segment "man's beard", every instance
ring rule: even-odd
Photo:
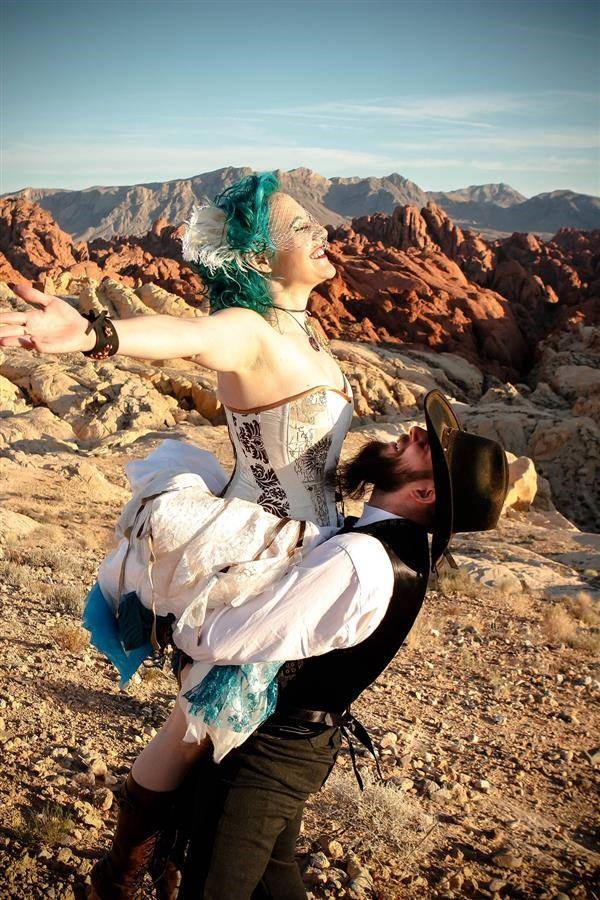
[[[390,453],[388,444],[374,440],[365,444],[352,460],[340,467],[339,473],[342,490],[345,495],[354,499],[361,499],[368,485],[372,485],[380,491],[391,492],[413,482],[432,478],[432,468],[416,470],[410,468],[403,460],[403,454]]]

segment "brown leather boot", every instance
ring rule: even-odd
[[[89,896],[91,900],[131,900],[136,896],[153,853],[157,835],[165,819],[169,814],[177,791],[155,792],[138,785],[130,773],[121,793],[119,814],[112,846],[109,852],[98,861],[91,871],[92,890]]]
[[[153,879],[154,889],[154,895],[157,900],[177,900],[181,878],[180,868],[172,861],[167,859],[160,873],[156,878],[151,867],[151,875]]]

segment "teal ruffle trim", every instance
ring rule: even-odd
[[[207,725],[227,728],[236,732],[252,731],[274,712],[277,700],[277,683],[276,676],[282,664],[281,662],[255,664],[214,666],[202,681],[183,695],[190,703],[189,714],[200,717]]]

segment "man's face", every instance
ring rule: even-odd
[[[414,425],[407,434],[402,435],[395,441],[388,442],[385,446],[384,454],[387,458],[400,460],[404,470],[411,473],[419,474],[423,477],[432,477],[433,474],[428,434],[426,430]]]

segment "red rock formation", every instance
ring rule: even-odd
[[[310,306],[330,336],[378,342],[404,342],[458,353],[497,376],[517,381],[532,364],[537,343],[554,330],[597,320],[600,291],[600,231],[586,233],[563,228],[550,243],[529,234],[515,234],[506,240],[489,242],[472,232],[458,228],[434,202],[422,207],[398,206],[389,217],[383,214],[362,217],[330,231],[332,258],[338,270],[337,276],[313,292]],[[116,278],[133,288],[150,281],[196,305],[204,290],[200,279],[181,258],[181,236],[185,226],[174,227],[159,218],[146,235],[74,244],[69,236],[60,230],[47,212],[22,200],[0,200],[0,280],[11,281],[26,279],[41,284],[66,270],[100,280],[105,277]]]
[[[427,225],[416,207],[410,206],[397,206],[390,216],[380,213],[369,216],[365,216],[354,219],[352,225],[353,230],[366,236],[372,242],[380,242],[386,245],[403,249],[411,247],[422,249],[433,247],[434,242],[427,232]]]
[[[201,279],[181,258],[181,239],[185,226],[175,227],[167,224],[163,218],[154,222],[151,231],[140,237],[121,237],[109,242],[102,239],[97,239],[89,244],[90,258],[100,265],[106,274],[119,277],[123,282],[133,287],[152,282],[181,297],[190,303],[197,303],[202,295],[203,287]]]
[[[515,233],[509,238],[489,243],[474,233],[459,229],[436,204],[429,202],[419,213],[416,207],[398,207],[391,217],[380,214],[353,220],[353,229],[372,242],[401,249],[437,247],[449,258],[455,261],[469,280],[484,288],[490,288],[511,302],[516,319],[532,348],[552,330],[572,318],[576,311],[572,309],[567,314],[565,307],[576,307],[582,321],[590,323],[598,318],[597,303],[590,301],[600,296],[600,231],[585,233],[563,228],[552,242],[543,242],[533,234]],[[343,237],[338,228],[336,236]]]
[[[311,299],[311,310],[319,319],[330,337],[428,346],[441,351],[457,353],[497,375],[515,380],[526,364],[529,350],[508,301],[491,290],[478,287],[467,281],[459,266],[431,244],[424,249],[387,247],[374,245],[363,236],[345,227],[332,233],[331,258],[338,271],[336,278],[319,286]],[[406,241],[407,228],[422,242],[423,232],[415,214],[397,217],[396,224],[403,226],[395,231],[401,241]],[[383,234],[381,220],[374,223],[376,233]],[[397,227],[390,225],[390,234]]]
[[[57,226],[49,213],[40,207],[19,199],[0,199],[0,250],[12,268],[18,271],[27,280],[36,280],[40,274],[56,274],[75,265],[79,261],[71,237]]]
[[[8,283],[22,282],[24,280],[22,275],[14,268],[6,257],[4,253],[0,252],[0,281]]]

